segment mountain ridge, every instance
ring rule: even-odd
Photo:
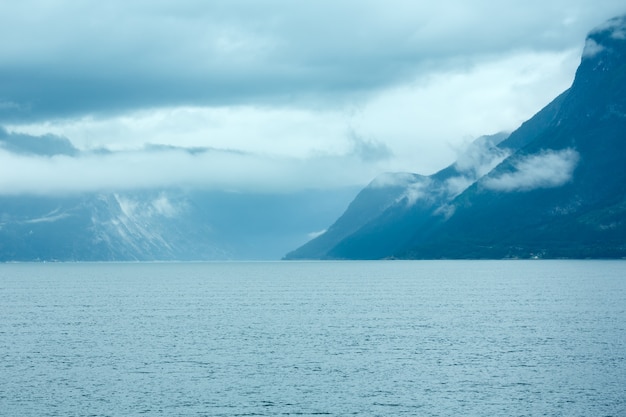
[[[387,208],[375,218],[361,224],[360,228],[333,242],[332,246],[320,247],[320,240],[333,241],[323,235],[286,255],[285,259],[372,259],[395,258],[421,259],[456,258],[587,258],[626,258],[626,16],[619,16],[590,31],[572,86],[504,139],[489,144],[477,154],[493,156],[495,162],[486,172],[469,163],[469,169],[475,169],[473,177],[463,170],[463,155],[457,162],[433,175],[405,185],[405,190],[417,191],[411,199],[387,201]],[[460,187],[463,179],[472,182],[456,194],[449,191],[455,180]],[[334,233],[341,224],[335,223],[327,233]],[[308,251],[311,246],[317,246],[317,253]],[[350,216],[350,207],[342,217]]]
[[[0,196],[0,262],[167,261],[270,260],[277,260],[289,248],[306,241],[311,230],[319,230],[336,216],[357,192],[354,188],[327,191],[317,190],[281,195],[252,194],[199,190],[161,189],[72,194],[64,196]]]

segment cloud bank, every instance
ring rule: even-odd
[[[446,2],[323,0],[305,4],[285,0],[177,1],[148,0],[95,2],[26,0],[0,3],[0,129],[1,143],[0,193],[64,192],[164,185],[271,189],[337,185],[366,183],[382,171],[406,171],[429,175],[454,161],[459,144],[488,133],[513,130],[571,84],[588,30],[624,10],[623,0],[604,0],[601,4],[582,0],[515,1],[453,0]],[[49,138],[45,145],[31,138]]]
[[[363,178],[372,178],[378,170],[373,165],[364,163],[358,156],[346,155],[342,157],[324,156],[303,159],[262,155],[219,150],[189,150],[182,148],[159,148],[149,150],[83,153],[76,157],[60,154],[51,156],[14,154],[0,149],[0,164],[2,171],[0,178],[0,195],[32,194],[45,195],[90,192],[110,192],[141,189],[159,189],[175,187],[226,190],[236,192],[290,192],[299,190],[354,186],[362,184]],[[343,175],[338,177],[336,173],[342,171]]]
[[[505,173],[495,177],[488,177],[481,181],[481,185],[486,188],[491,190],[508,192],[519,191],[528,191],[540,188],[552,188],[561,186],[571,180],[574,171],[579,160],[579,154],[574,149],[569,148],[557,151],[549,150],[536,155],[531,155],[517,161],[514,165],[514,171],[509,173]]]
[[[149,108],[186,105],[220,106],[244,103],[251,105],[295,104],[299,106],[320,102],[329,105],[354,101],[355,97],[410,82],[416,75],[461,65],[471,65],[476,57],[507,53],[513,50],[552,52],[578,47],[589,29],[625,9],[621,1],[607,0],[600,5],[583,0],[515,1],[492,2],[485,0],[434,2],[417,2],[405,0],[336,2],[324,0],[303,4],[280,0],[211,2],[192,0],[169,2],[111,0],[105,3],[58,0],[53,7],[44,0],[23,0],[19,2],[5,2],[0,6],[1,70],[4,81],[0,87],[0,121],[74,117],[86,114],[109,114]]]

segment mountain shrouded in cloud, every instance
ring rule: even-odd
[[[606,152],[620,126],[594,132],[596,149],[581,137],[590,129],[585,117],[600,126],[621,114],[619,77],[607,81],[598,75],[614,74],[622,32],[614,23],[583,40],[588,28],[624,9],[622,2],[610,0],[596,5],[586,1],[488,2],[326,2],[304,5],[284,1],[174,2],[88,2],[27,0],[0,4],[0,254],[2,260],[136,260],[276,258],[316,235],[314,257],[432,256],[420,246],[433,227],[432,217],[442,220],[441,230],[471,216],[473,202],[509,201],[511,210],[524,210],[543,222],[542,212],[524,206],[522,197],[530,195],[553,202],[552,212],[578,215],[608,190],[619,196],[620,165],[613,163],[619,152]],[[613,207],[589,212],[575,221],[619,235],[620,202]],[[581,54],[584,58],[573,86],[515,132],[471,139],[490,132],[510,132],[570,85]],[[547,198],[584,183],[576,198],[559,205]],[[322,233],[369,178],[378,178],[358,196],[338,223]],[[613,180],[605,182],[591,161],[614,170]],[[558,118],[560,135],[547,135]],[[382,171],[420,173],[379,175]],[[426,233],[408,236],[405,232],[419,229]],[[367,240],[382,233],[391,239]],[[602,234],[594,229],[587,234],[598,239]],[[573,224],[562,221],[560,232]],[[487,209],[490,221],[499,218]],[[471,227],[456,229],[474,233]]]
[[[399,181],[376,180],[361,192],[344,213],[326,232],[286,256],[290,259],[311,258],[369,259],[386,258],[499,258],[514,257],[625,258],[626,252],[626,15],[607,21],[589,33],[573,86],[506,138],[482,139],[453,165],[429,177],[406,174],[386,174]],[[476,161],[491,160],[490,155],[507,155],[485,172],[472,178],[463,173],[473,171]],[[450,193],[450,182],[465,184],[465,189],[458,193]]]
[[[34,196],[0,197],[0,261],[184,261],[217,260],[277,260],[290,248],[305,242],[311,230],[320,230],[333,219],[355,194],[356,190],[349,188],[274,195],[173,189],[107,193],[88,193],[57,196]]]

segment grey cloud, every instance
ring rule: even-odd
[[[221,149],[213,147],[203,147],[199,146],[187,147],[172,145],[155,144],[149,143],[143,146],[143,150],[150,152],[169,152],[176,151],[183,152],[187,153],[191,155],[195,155],[207,153],[211,152],[224,153],[243,155],[251,154],[248,152],[237,150],[225,149]],[[102,149],[98,151],[111,152],[104,149],[103,151]]]
[[[0,7],[0,104],[0,121],[18,121],[108,113],[175,105],[302,104],[324,100],[326,106],[413,79],[418,71],[430,71],[452,63],[465,62],[471,65],[473,56],[498,54],[517,49],[559,50],[577,47],[589,27],[623,10],[623,1],[609,0],[599,6],[583,0],[540,2],[493,2],[485,0],[442,2],[417,2],[406,0],[382,2],[333,1],[327,0],[308,3],[273,0],[251,2],[241,0],[209,2],[194,0],[175,2],[139,0],[135,1],[81,2],[58,0],[52,8],[41,0],[25,0],[18,2],[4,2]]]
[[[353,145],[353,153],[365,162],[373,162],[388,159],[393,156],[392,150],[385,144],[378,141],[365,139],[353,132],[350,135]]]
[[[514,163],[514,171],[500,174],[497,176],[484,178],[481,182],[482,186],[491,190],[508,192],[519,191],[528,191],[539,188],[551,188],[561,186],[570,181],[579,160],[579,154],[574,149],[569,148],[557,151],[550,150],[534,155],[530,155],[520,159]]]
[[[50,134],[41,136],[36,136],[18,133],[10,133],[4,128],[0,126],[0,148],[13,153],[39,155],[45,156],[64,155],[70,156],[77,155],[79,152],[68,139]]]

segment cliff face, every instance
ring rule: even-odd
[[[323,235],[287,256],[287,258],[337,258],[360,259],[396,257],[403,258],[481,258],[536,257],[607,258],[626,257],[626,15],[606,22],[588,35],[581,62],[571,87],[504,140],[483,141],[455,164],[430,177],[415,177],[385,203],[377,202],[378,207],[386,207],[378,215],[361,222],[359,227],[334,241]],[[349,209],[327,234],[355,218]],[[311,246],[317,247],[315,253],[308,251]],[[321,248],[320,242],[331,243]]]

